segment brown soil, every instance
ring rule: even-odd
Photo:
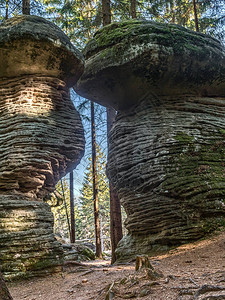
[[[203,300],[225,299],[225,231],[207,240],[185,245],[171,251],[167,254],[151,258],[150,260],[156,271],[159,270],[163,273],[163,277],[153,278],[146,277],[145,271],[135,272],[135,263],[123,265],[111,266],[109,261],[97,261],[85,263],[85,266],[67,265],[62,273],[42,278],[38,278],[11,283],[9,284],[9,288],[14,300],[85,300],[126,299],[163,300],[167,299],[172,300],[205,299]]]

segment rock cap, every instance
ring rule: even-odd
[[[106,106],[111,106],[117,109],[124,109],[136,103],[147,93],[151,93],[159,95],[169,95],[184,94],[216,96],[225,96],[225,53],[224,48],[218,40],[207,35],[195,32],[178,25],[172,24],[163,24],[150,21],[140,20],[132,20],[119,23],[114,23],[106,26],[97,32],[92,40],[90,40],[84,50],[84,55],[86,59],[84,72],[74,88],[78,94]]]
[[[37,16],[21,15],[7,20],[0,25],[0,56],[1,62],[0,77],[13,77],[23,75],[29,75],[33,74],[38,75],[43,75],[57,77],[65,81],[70,85],[74,84],[83,72],[83,65],[84,63],[83,56],[71,43],[68,37],[64,34],[62,30],[52,23],[43,18]]]

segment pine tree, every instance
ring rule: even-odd
[[[225,18],[224,11],[225,0],[206,0],[202,1],[190,0],[165,0],[143,1],[141,0],[137,2],[138,15],[140,11],[143,18],[155,20],[161,22],[166,22],[178,24],[184,26],[193,30],[199,31],[203,33],[209,33],[222,39],[225,36],[222,36],[222,29],[225,22]]]
[[[70,172],[70,225],[71,223],[70,230],[70,239],[71,243],[75,243],[75,215],[74,198],[74,181],[73,172],[74,171]]]
[[[198,23],[199,23],[198,19],[197,6],[196,0],[193,0],[193,6],[195,21],[195,28],[197,32],[199,31],[199,27]]]
[[[22,3],[22,14],[29,15],[30,15],[30,0],[23,0]]]
[[[131,2],[130,11],[132,12],[130,13],[132,18],[135,19],[133,18],[137,18],[137,14],[136,10],[137,6],[137,1],[135,0],[130,0]]]
[[[94,104],[95,103],[91,102],[91,124],[92,144],[92,172],[93,192],[94,212],[95,235],[96,241],[96,257],[101,258],[102,258],[101,241],[100,225],[99,212],[99,208],[98,187],[97,171],[96,158],[96,138],[95,117],[95,113]]]
[[[96,158],[97,174],[97,179],[99,183],[98,189],[99,207],[100,229],[101,227],[102,236],[105,241],[105,247],[108,243],[109,239],[109,235],[110,226],[109,222],[110,218],[109,205],[109,192],[108,181],[105,173],[106,161],[106,157],[105,155],[98,145],[96,146],[97,154]],[[83,186],[81,190],[81,195],[79,199],[79,207],[81,215],[82,223],[81,236],[85,239],[94,239],[95,235],[94,224],[94,207],[92,190],[93,186],[92,167],[92,161],[90,157],[89,164],[84,175]]]
[[[61,181],[58,182],[56,186],[56,190],[57,194],[53,193],[52,193],[47,201],[47,202],[51,207],[52,212],[54,216],[54,232],[58,235],[60,236],[64,239],[69,240],[70,238],[70,225],[68,221],[68,218],[71,213],[70,208],[70,189],[65,178],[62,181],[63,185],[62,187]],[[75,202],[74,204],[75,218],[76,238],[79,239],[81,238],[81,217],[78,205],[79,204]]]

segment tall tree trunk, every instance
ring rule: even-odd
[[[112,184],[109,181],[110,199],[110,226],[111,244],[111,248],[112,254],[111,263],[114,263],[116,260],[115,250],[119,242],[122,238],[123,237],[122,230],[122,225],[121,208],[120,201],[118,195],[114,189]],[[107,108],[107,136],[109,137],[109,133],[116,115],[116,111],[115,110],[111,108]],[[108,147],[109,149],[109,145],[108,143]],[[109,138],[108,139],[109,142]]]
[[[199,32],[199,25],[197,11],[197,0],[193,0],[194,15],[195,19],[195,27],[197,32]]]
[[[110,0],[102,0],[102,8],[103,22],[103,26],[105,26],[111,23],[111,9]]]
[[[66,202],[65,194],[64,189],[63,182],[61,178],[61,185],[63,197],[64,204],[66,212],[67,222],[69,234],[69,237],[71,237],[71,233],[70,224],[68,210]]]
[[[120,200],[118,196],[118,195],[114,189],[112,184],[109,181],[110,199],[110,226],[111,244],[111,248],[112,254],[111,263],[114,263],[116,260],[116,256],[115,251],[117,246],[119,242],[122,238],[123,237],[122,228],[122,224],[121,209]],[[115,110],[111,108],[107,108],[107,130],[108,142],[109,140],[109,133],[116,115],[116,111]],[[109,145],[108,143],[108,147],[109,149]]]
[[[111,182],[109,186],[110,188],[110,224],[111,244],[111,249],[112,253],[111,260],[112,265],[116,260],[116,256],[115,251],[119,242],[122,238],[123,236],[122,229],[122,225],[121,208],[120,201],[118,197],[118,195],[111,184]]]
[[[3,300],[13,300],[13,299],[10,294],[3,278],[1,272],[0,273],[0,299]]]
[[[8,19],[9,5],[9,0],[6,0],[6,6],[5,17],[6,21]]]
[[[26,15],[30,15],[30,0],[23,0],[22,3],[22,13]]]
[[[98,195],[97,176],[96,156],[96,144],[95,125],[95,121],[94,104],[95,103],[91,102],[91,123],[92,143],[92,166],[93,186],[93,191],[94,211],[95,228],[96,246],[96,257],[101,258],[102,258],[101,243],[100,223],[99,216],[99,204]]]
[[[172,23],[176,23],[175,16],[175,15],[174,0],[172,0],[170,4],[170,13],[172,16]]]
[[[74,192],[73,175],[73,170],[70,174],[70,203],[71,219],[71,228],[70,237],[71,243],[75,243],[75,222],[74,205]]]
[[[122,239],[122,227],[121,208],[120,201],[117,194],[109,180],[110,198],[110,228],[111,242],[111,246],[112,256],[111,263],[115,263],[116,259],[115,251],[119,241]],[[110,0],[102,0],[103,26],[107,25],[111,23],[111,13]],[[109,142],[109,133],[116,115],[116,111],[115,110],[111,108],[107,108],[107,137]]]
[[[136,11],[137,4],[136,0],[131,0],[130,7],[131,15],[132,19],[133,19],[137,18]]]

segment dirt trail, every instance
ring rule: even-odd
[[[152,265],[163,273],[164,276],[153,280],[143,277],[135,275],[134,263],[116,266],[110,266],[110,261],[98,261],[85,263],[86,266],[67,266],[63,273],[41,278],[26,280],[9,284],[9,288],[14,300],[104,300],[110,285],[111,287],[111,297],[114,295],[113,299],[124,299],[163,300],[167,299],[172,300],[185,300],[194,299],[201,300],[225,299],[225,231],[207,240],[201,241],[183,246],[171,251],[167,254],[151,258]]]

